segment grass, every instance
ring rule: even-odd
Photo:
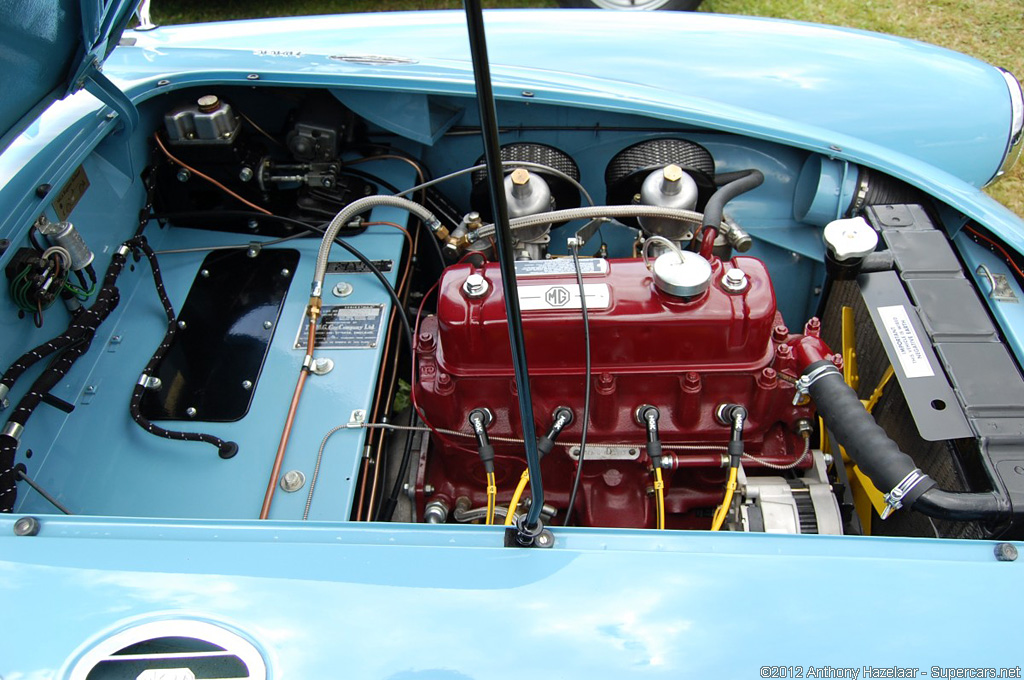
[[[852,27],[907,37],[947,47],[1008,69],[1024,78],[1024,4],[1019,0],[705,0],[701,11],[774,17]],[[153,17],[157,24],[167,24],[287,15],[300,15],[387,10],[456,9],[462,6],[460,0],[399,0],[386,3],[369,0],[229,0],[215,3],[208,0],[154,0]],[[1007,176],[988,189],[989,194],[1024,218],[1024,165],[1023,161]],[[484,0],[485,7],[554,7],[554,0]]]

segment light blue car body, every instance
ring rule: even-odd
[[[977,667],[1019,667],[1022,562],[997,562],[991,541],[832,537],[556,528],[552,550],[504,548],[499,527],[238,520],[221,521],[42,515],[39,536],[14,536],[14,516],[0,518],[0,606],[7,620],[0,635],[0,679],[59,678],[99,638],[143,621],[174,617],[211,621],[236,631],[263,652],[273,678],[382,678],[628,677],[702,678],[805,677],[867,667],[919,669]],[[978,189],[993,178],[1006,151],[1009,113],[1005,82],[993,67],[934,46],[862,32],[778,21],[697,14],[620,14],[593,12],[489,12],[488,45],[498,99],[642,116],[792,147],[880,170],[931,194],[1016,248],[1024,251],[1024,223]],[[128,32],[102,71],[136,106],[164,93],[198,85],[327,87],[340,93],[374,90],[381,109],[408,96],[462,97],[474,92],[464,22],[461,13],[402,13],[243,22]],[[139,173],[133,154],[118,157],[111,140],[129,134],[131,112],[109,108],[83,91],[51,107],[0,157],[0,237],[12,237],[40,211],[34,188],[44,181],[59,185],[102,143],[111,166]],[[1020,356],[1021,311],[992,307],[1009,343]],[[1004,261],[958,236],[965,261],[1008,274]],[[380,125],[402,125],[401,115],[380,114]],[[820,259],[820,244],[801,244],[806,255]]]

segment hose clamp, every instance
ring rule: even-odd
[[[837,367],[830,363],[819,367],[807,373],[800,376],[795,383],[796,391],[791,405],[796,406],[801,401],[804,396],[809,396],[809,389],[818,380],[828,375],[833,374],[842,375]]]
[[[920,470],[916,468],[909,473],[889,492],[883,497],[886,503],[886,507],[880,515],[881,519],[885,520],[895,511],[901,508],[903,499],[920,483],[929,477]]]
[[[12,438],[16,441],[19,441],[24,429],[23,425],[18,423],[9,421],[0,433],[3,436],[8,436]]]

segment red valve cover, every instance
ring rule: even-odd
[[[645,435],[634,414],[638,405],[651,404],[659,408],[661,439],[679,465],[674,472],[666,471],[667,511],[675,526],[706,526],[707,520],[694,510],[711,508],[721,501],[725,473],[720,462],[730,430],[716,421],[715,408],[722,403],[741,403],[749,412],[744,438],[747,452],[777,463],[793,462],[804,448],[793,428],[797,421],[812,416],[808,406],[793,406],[794,385],[777,374],[796,375],[786,330],[777,312],[773,290],[765,265],[754,257],[735,257],[730,265],[745,271],[750,285],[738,294],[722,288],[723,262],[713,259],[711,288],[693,300],[684,300],[659,291],[642,260],[587,261],[587,292],[592,360],[590,420],[584,470],[574,518],[581,524],[596,526],[653,526],[652,475],[644,447]],[[447,269],[440,283],[437,315],[422,319],[417,340],[417,404],[433,428],[470,432],[466,416],[473,408],[486,407],[495,417],[488,430],[497,453],[495,464],[499,506],[508,503],[525,464],[523,445],[500,440],[522,436],[499,267],[492,263],[480,268],[460,264]],[[567,405],[576,416],[542,464],[545,501],[564,515],[573,482],[584,401],[585,361],[584,331],[576,277],[566,260],[527,263],[517,276],[537,433],[548,431],[555,408]],[[475,508],[485,504],[484,472],[471,438],[435,435],[416,484],[421,504],[441,498],[453,509],[461,496]],[[481,274],[490,286],[479,298],[466,292],[464,285],[471,274]]]

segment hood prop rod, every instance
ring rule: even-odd
[[[515,272],[513,240],[509,220],[500,155],[497,119],[488,59],[482,9],[480,0],[464,0],[471,54],[484,148],[491,205],[494,217],[497,254],[500,268],[509,335],[525,446],[525,454],[530,477],[531,504],[527,513],[518,520],[513,544],[527,547],[535,545],[551,546],[550,533],[539,541],[535,540],[543,530],[540,516],[544,501],[541,472],[528,371],[528,367]]]

